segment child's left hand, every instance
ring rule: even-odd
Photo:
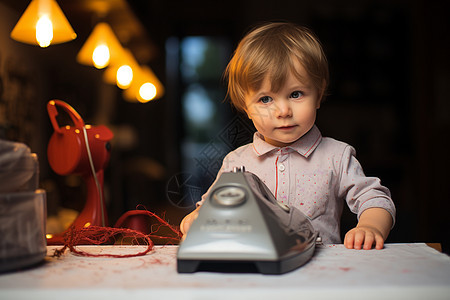
[[[362,213],[359,219],[358,225],[346,233],[344,240],[344,244],[347,249],[358,249],[371,250],[374,244],[376,249],[379,250],[383,248],[384,242],[388,235],[393,222],[390,213],[382,208],[369,208]]]
[[[359,226],[354,228],[347,232],[344,239],[344,246],[349,249],[357,249],[357,250],[361,249],[368,250],[372,249],[372,248],[375,243],[375,248],[378,250],[382,249],[384,245],[384,239],[380,231],[374,228],[363,226]]]

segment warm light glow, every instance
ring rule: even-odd
[[[130,85],[133,79],[133,72],[132,68],[128,65],[122,65],[117,69],[116,78],[116,82],[119,88],[124,89],[128,88]]]
[[[93,63],[96,68],[101,69],[105,67],[109,64],[110,58],[110,52],[108,46],[105,44],[99,44],[94,50],[92,55],[92,59]]]
[[[77,55],[77,61],[82,64],[90,66],[94,66],[97,68],[103,68],[113,63],[117,63],[123,55],[124,51],[119,41],[115,35],[111,27],[106,22],[101,22],[96,25]]]
[[[38,21],[36,24],[36,41],[38,42],[39,46],[44,48],[49,46],[51,42],[53,39],[53,25],[51,21],[48,17],[47,15],[43,15]]]
[[[105,82],[112,84],[116,84],[119,88],[123,89],[127,89],[136,77],[136,73],[139,67],[137,62],[132,54],[130,50],[124,49],[122,55],[118,61],[112,62],[109,67],[105,71],[103,77]]]
[[[136,68],[135,77],[130,87],[124,91],[123,95],[126,100],[132,102],[138,101],[142,103],[161,98],[164,93],[164,88],[162,84],[158,79],[151,69],[147,66],[141,66],[138,68]]]
[[[145,101],[140,101],[142,102],[146,102],[151,100],[156,96],[157,92],[155,85],[149,82],[145,82],[147,83],[142,84],[139,90],[139,93],[140,97]]]
[[[33,0],[26,9],[13,29],[10,36],[14,40],[29,44],[38,45],[42,47],[46,47],[52,44],[64,43],[75,39],[77,35],[76,35],[61,9],[55,0]]]
[[[84,224],[85,229],[86,228],[92,225],[90,224],[92,223],[88,222]]]
[[[53,238],[53,235],[51,234],[46,234],[46,238],[49,239]]]

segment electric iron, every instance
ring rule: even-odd
[[[212,188],[208,197],[200,208],[198,218],[193,222],[185,239],[179,247],[177,255],[177,272],[182,273],[192,273],[198,271],[248,272],[258,272],[264,274],[282,274],[293,270],[305,264],[313,255],[318,235],[308,218],[301,211],[278,202],[264,183],[255,175],[241,168],[235,168],[233,172],[223,173]]]

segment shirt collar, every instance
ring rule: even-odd
[[[315,124],[311,129],[311,130],[295,142],[289,146],[280,149],[291,149],[297,152],[301,155],[307,158],[316,148],[322,139],[322,135]],[[263,136],[259,132],[255,132],[253,140],[253,148],[257,156],[261,156],[266,154],[272,151],[277,151],[281,148],[272,145],[264,141]]]

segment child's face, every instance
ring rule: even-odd
[[[301,81],[290,72],[285,83],[277,93],[271,91],[271,85],[268,75],[264,80],[260,89],[255,91],[249,91],[245,97],[246,111],[248,116],[253,122],[255,127],[264,137],[266,142],[278,147],[284,147],[291,144],[300,138],[312,128],[315,122],[316,116],[316,110],[320,107],[319,94],[316,88],[311,85],[308,79],[308,75],[302,66],[299,63],[295,68],[305,80]]]

